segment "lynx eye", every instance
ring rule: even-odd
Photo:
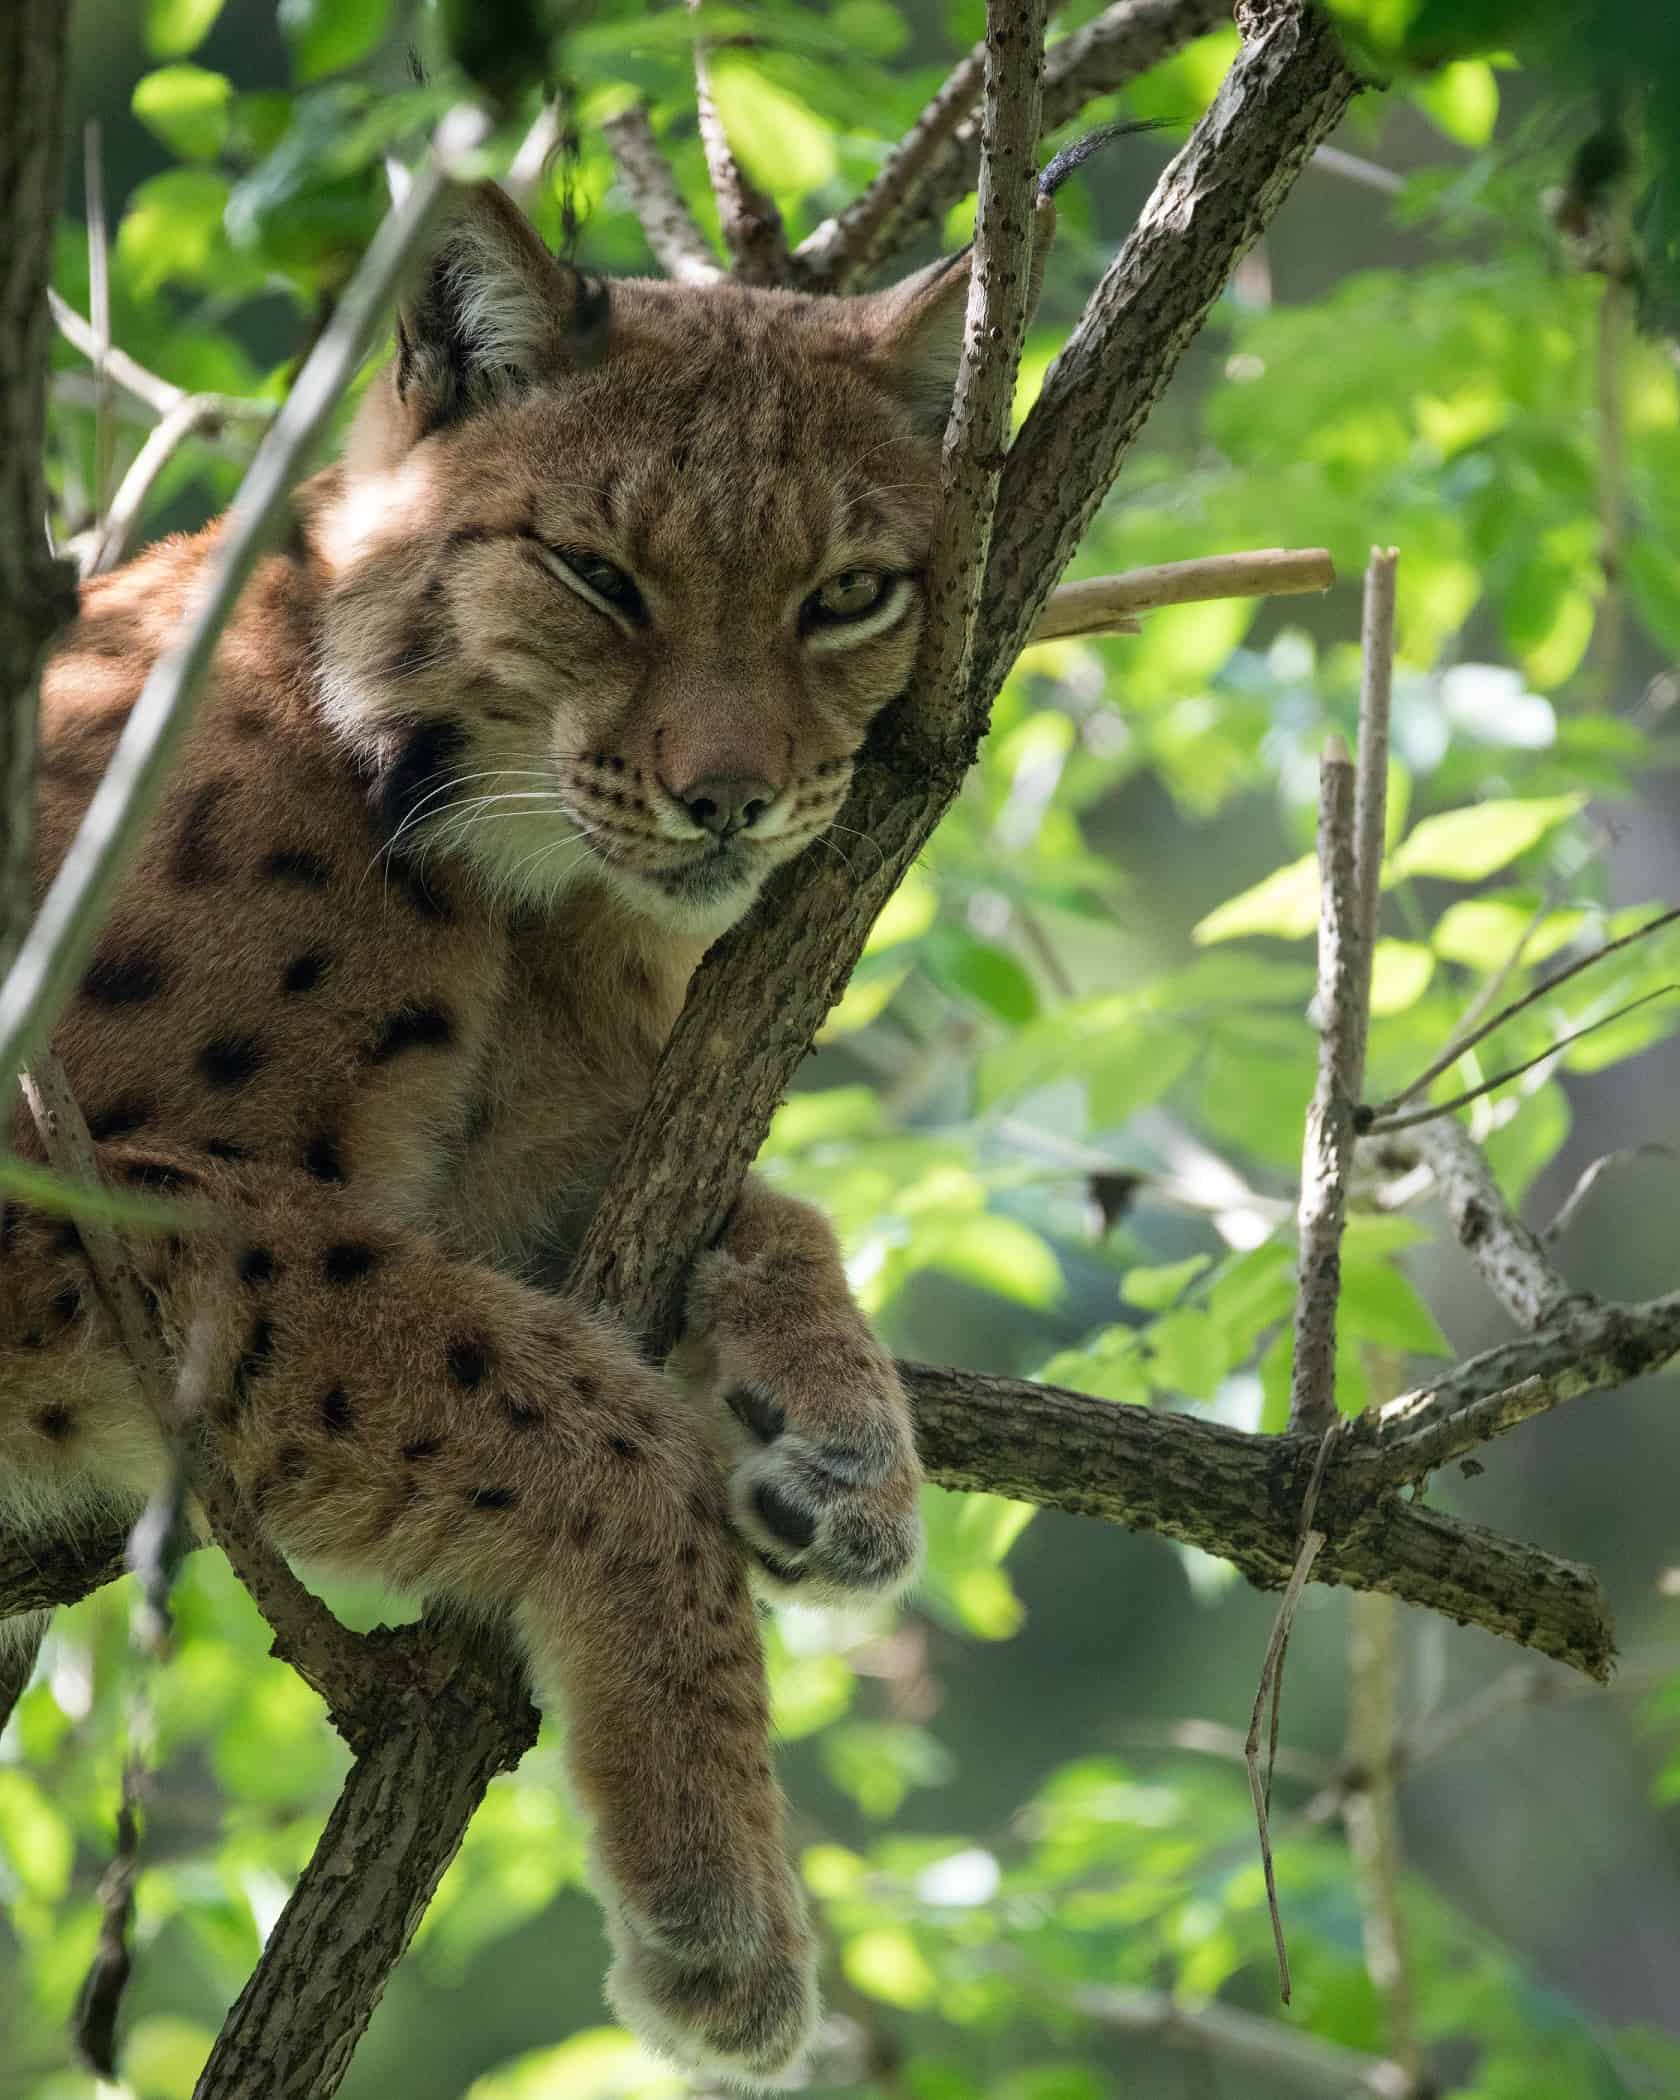
[[[587,549],[566,548],[560,549],[541,545],[541,552],[546,565],[581,596],[601,609],[614,611],[632,620],[640,620],[645,612],[644,601],[635,583],[622,569],[605,557]]]
[[[879,571],[852,568],[831,579],[805,601],[803,611],[807,624],[837,624],[862,618],[879,606],[888,588],[888,578]]]

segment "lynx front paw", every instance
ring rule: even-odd
[[[607,1981],[607,1998],[621,2020],[649,2046],[690,2072],[752,2092],[798,2083],[819,2013],[814,1949],[797,1898],[755,1954],[745,1958],[686,1959],[638,1935],[620,1916],[609,1920],[616,1957]]]
[[[813,1287],[798,1263],[768,1252],[745,1264],[724,1253],[711,1253],[698,1264],[690,1299],[691,1361],[704,1361],[704,1382],[733,1418],[729,1497],[732,1516],[770,1587],[808,1601],[835,1602],[890,1594],[908,1582],[922,1546],[918,1499],[920,1474],[910,1433],[908,1407],[894,1367],[847,1296]]]

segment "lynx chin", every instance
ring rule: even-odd
[[[753,1182],[691,1280],[681,1375],[644,1364],[630,1340],[559,1286],[703,950],[838,812],[864,732],[912,672],[967,285],[966,257],[859,299],[584,278],[556,261],[499,191],[467,196],[434,247],[338,463],[299,492],[292,544],[261,565],[222,644],[200,723],[55,1039],[113,1182],[197,1197],[222,1228],[143,1242],[145,1276],[174,1347],[211,1335],[213,1401],[201,1423],[268,1537],[285,1553],[512,1617],[541,1695],[561,1703],[614,1956],[608,1996],[642,2037],[686,2066],[750,2087],[796,2071],[816,2017],[815,1962],[772,1769],[753,1587],[814,1599],[882,1596],[907,1581],[919,1552],[918,1469],[903,1390],[847,1290],[832,1233],[818,1214]],[[12,1203],[0,1219],[0,1518],[38,1529],[136,1509],[163,1457],[94,1296],[72,1226]],[[94,583],[45,683],[37,895],[52,877],[152,661],[192,598],[217,525]],[[21,1114],[10,1143],[41,1157]]]

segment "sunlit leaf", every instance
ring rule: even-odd
[[[155,58],[170,59],[184,56],[196,48],[213,27],[226,0],[146,0],[144,23],[145,46],[149,54]]]
[[[280,26],[290,45],[298,78],[308,81],[353,66],[369,55],[385,36],[390,22],[392,0],[279,0],[277,13]]]
[[[1203,945],[1255,934],[1267,934],[1286,939],[1298,939],[1316,930],[1319,910],[1319,881],[1316,855],[1306,855],[1282,868],[1205,916],[1193,929],[1193,938]]]
[[[1546,834],[1577,813],[1585,799],[1577,794],[1531,799],[1495,800],[1421,819],[1391,858],[1385,871],[1385,882],[1426,875],[1473,882],[1497,871],[1537,844]]]
[[[162,68],[143,77],[133,90],[132,105],[135,115],[182,158],[192,160],[213,160],[228,139],[232,90],[226,76],[192,65],[178,64]]]

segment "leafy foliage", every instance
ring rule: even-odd
[[[1648,316],[1673,313],[1675,220],[1673,18],[1661,10],[1338,0],[1398,73],[1358,114],[1349,145],[1411,167],[1391,202],[1359,192],[1360,234],[1326,271],[1280,228],[1278,293],[1235,290],[1079,558],[1089,573],[1247,545],[1325,544],[1351,579],[1373,538],[1401,546],[1401,647],[1370,1094],[1405,1088],[1480,999],[1513,997],[1653,910],[1615,869],[1615,834],[1650,781],[1667,796],[1680,635],[1680,385],[1670,345],[1619,333],[1606,382],[1607,280],[1540,191],[1578,179],[1588,83],[1639,157],[1627,191]],[[1037,1373],[1121,1403],[1206,1409],[1241,1427],[1278,1426],[1288,1389],[1295,1173],[1312,1073],[1315,753],[1356,711],[1355,594],[1315,607],[1210,604],[1153,614],[1138,637],[1037,647],[1017,666],[961,802],[882,918],[810,1075],[776,1120],[764,1168],[836,1219],[860,1296],[900,1346]],[[929,1491],[930,1561],[909,1613],[865,1625],[794,1611],[772,1635],[775,1698],[800,1806],[805,1876],[834,1950],[834,1995],[863,2089],[930,2100],[1084,2100],[1140,2064],[1176,2092],[1172,2037],[1136,2025],[1142,1993],[1272,2015],[1269,1931],[1240,1773],[1181,1751],[1117,1758],[1059,1732],[1067,1685],[963,1732],[941,1721],[942,1692],[1022,1653],[1025,1507]],[[377,0],[147,0],[138,75],[113,86],[149,141],[126,169],[109,278],[114,340],[178,386],[272,400],[384,209],[384,156],[408,152],[467,72],[503,100],[500,166],[534,112],[533,79],[562,67],[579,146],[549,170],[531,208],[551,240],[578,211],[592,266],[649,266],[600,138],[600,118],[642,96],[700,218],[712,218],[691,116],[694,29],[724,40],[716,93],[737,149],[800,236],[853,196],[982,21],[975,3],[660,7],[604,0],[553,43],[543,10],[437,7],[418,23],[431,82],[407,69],[405,12]],[[159,1776],[140,1883],[126,2076],[135,2100],[182,2100],[339,1783],[343,1754],[225,1568],[201,1554],[181,1579],[177,1651],[156,1680]],[[552,1734],[478,1816],[346,2092],[569,2100],[680,2089],[600,2018],[588,1982],[549,1984],[585,1861]],[[87,2100],[60,2037],[93,1944],[132,1675],[120,1592],[63,1615],[0,1753],[2,2100]],[[1538,1948],[1415,1873],[1405,1881],[1421,2032],[1448,2091],[1486,2100],[1680,2092],[1680,2051],[1660,2034],[1615,2034],[1591,1990],[1546,1979]],[[1346,1853],[1321,1815],[1283,1814],[1278,1862],[1298,1981],[1293,2030],[1377,2056],[1387,2047]],[[1347,1243],[1338,1399],[1351,1412],[1450,1347],[1431,1222],[1365,1209]],[[1680,1007],[1656,999],[1537,1065],[1473,1112],[1513,1200],[1556,1163],[1572,1129],[1573,1078],[1630,1062],[1672,1034]],[[1673,929],[1555,987],[1440,1076],[1443,1098],[1680,979]],[[51,471],[60,537],[84,530],[100,506],[96,420],[80,359],[60,345]],[[1021,391],[1024,406],[1122,218],[1076,185]],[[150,527],[195,522],[231,495],[242,447],[227,433],[185,443],[150,494]],[[1234,39],[1192,44],[1125,93],[1127,110],[1183,126],[1212,96]],[[1034,1779],[1000,1828],[980,1808],[990,1747],[1025,1732]],[[1237,1599],[1187,1555],[1209,1645],[1224,1642]],[[59,291],[88,310],[87,241],[74,223],[60,241]],[[1651,1709],[1664,1802],[1677,1799],[1672,1683]],[[519,2016],[479,2017],[502,1967],[525,1982]],[[120,409],[118,473],[145,433]],[[341,1597],[365,1624],[389,1603]]]

